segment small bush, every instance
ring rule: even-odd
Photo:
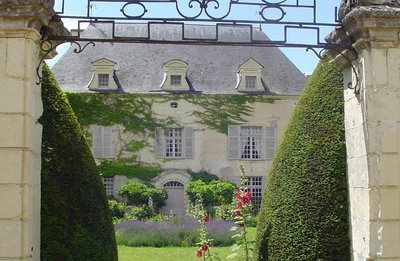
[[[192,180],[192,181],[201,180],[207,183],[208,183],[214,180],[219,180],[218,176],[214,175],[216,174],[209,173],[209,172],[205,170],[200,170],[202,171],[195,172],[191,170],[187,170],[187,173],[191,176]]]

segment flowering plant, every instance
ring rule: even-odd
[[[200,236],[199,241],[197,244],[199,247],[197,251],[196,252],[196,256],[204,259],[202,260],[219,261],[222,260],[216,255],[212,255],[210,249],[210,243],[213,241],[207,237],[207,230],[206,223],[210,221],[210,217],[209,216],[206,212],[203,205],[202,198],[199,194],[195,206],[191,208],[190,213],[192,215],[197,219],[200,224],[199,233],[200,231]]]
[[[238,232],[232,237],[236,239],[236,243],[232,246],[231,251],[232,253],[226,258],[230,259],[245,255],[244,256],[244,261],[252,261],[252,249],[251,247],[254,243],[254,241],[248,240],[247,236],[246,225],[252,216],[253,208],[251,202],[251,197],[252,197],[250,188],[247,187],[247,180],[243,166],[240,166],[241,180],[241,185],[235,193],[234,198],[235,209],[234,210],[234,216],[235,223],[239,225],[239,226],[232,227],[232,230]],[[243,251],[240,255],[239,250],[243,249]]]

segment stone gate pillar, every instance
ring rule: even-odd
[[[35,84],[37,80],[36,70],[39,60],[40,50],[39,45],[41,37],[39,32],[43,26],[47,26],[54,13],[53,8],[54,0],[0,0],[0,260],[40,260],[40,176],[41,154],[41,134],[42,128],[37,119],[42,115],[41,88]]]
[[[343,1],[341,12],[343,28],[338,29],[327,38],[328,42],[339,42],[348,41],[350,35],[359,57],[351,62],[358,73],[354,73],[348,61],[340,55],[336,56],[334,61],[338,63],[344,70],[345,80],[345,116],[348,174],[352,252],[352,260],[400,260],[400,0],[353,0]],[[356,88],[356,92],[346,87],[349,82]]]

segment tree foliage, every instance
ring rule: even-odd
[[[232,202],[234,192],[236,189],[236,185],[232,183],[227,181],[217,180],[212,180],[209,182],[205,182],[200,179],[196,179],[198,180],[193,180],[188,183],[185,188],[186,195],[188,196],[189,201],[194,205],[199,196],[202,198],[204,206],[207,208],[217,206],[228,204]]]
[[[41,260],[95,260],[108,261],[117,260],[117,252],[113,226],[105,192],[96,165],[77,120],[65,96],[59,88],[49,68],[45,64],[43,71],[42,96],[44,111],[40,121],[43,126],[42,157],[41,188]]]
[[[344,132],[344,117],[342,81],[342,74],[335,66],[329,63],[329,58],[321,61],[316,70],[313,74],[299,100],[272,165],[257,228],[257,238],[255,248],[255,260],[350,260],[349,253],[347,190],[346,167],[346,156]]]

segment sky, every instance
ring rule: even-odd
[[[306,52],[305,48],[280,48],[285,54],[304,74],[311,74],[319,60],[313,52]],[[91,9],[92,15],[99,16],[122,17],[120,10],[123,5],[129,1],[115,0],[108,2],[94,2]],[[317,5],[316,20],[320,23],[334,23],[335,17],[335,7],[339,6],[340,0],[315,0]],[[56,12],[61,10],[61,3],[64,1],[64,15],[73,16],[85,16],[87,11],[87,0],[56,0],[55,8]],[[174,5],[153,1],[153,3],[146,3],[146,7],[149,11],[146,13],[146,17],[161,17],[166,18],[179,16]],[[311,22],[313,16],[311,8],[289,8],[284,8],[285,14],[283,21],[292,21]],[[289,30],[288,39],[291,43],[303,43],[314,44],[317,37],[315,31],[311,30]],[[227,18],[234,19],[246,19],[259,20],[259,6],[247,7],[240,6],[240,8],[233,8]],[[281,40],[283,37],[283,27],[275,25],[261,25],[262,29],[268,36],[272,40]],[[246,0],[246,2],[257,3],[279,3],[293,5],[298,2],[301,5],[312,5],[314,0]],[[69,47],[69,43],[61,45],[57,49],[58,55],[52,59],[46,61],[51,68]],[[185,8],[190,0],[177,0],[182,12],[186,15],[194,15],[193,9]],[[69,29],[76,29],[78,18],[63,18],[64,25]],[[275,19],[281,16],[281,12],[277,9],[271,8],[264,14],[270,19]],[[224,5],[228,0],[219,0],[221,7],[220,9],[211,9],[212,15],[219,16],[225,12]],[[129,5],[124,10],[130,15],[137,15],[143,11],[139,8],[134,8],[136,5]],[[320,41],[323,41],[324,37],[332,31],[334,27],[320,27]],[[243,2],[243,0],[238,1]]]

